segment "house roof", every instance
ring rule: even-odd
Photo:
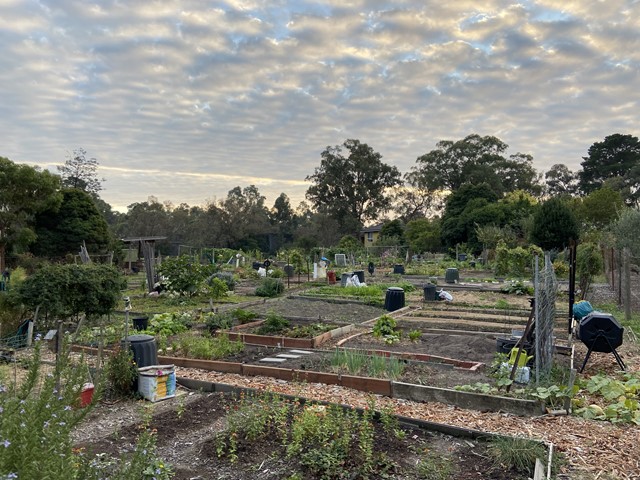
[[[361,229],[361,233],[380,232],[384,224],[382,223],[374,225],[367,227],[363,227],[365,228]]]

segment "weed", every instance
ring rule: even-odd
[[[450,478],[453,472],[453,465],[452,460],[448,457],[439,456],[432,453],[428,453],[423,457],[421,458],[417,467],[417,471],[421,478],[429,480],[446,480]]]
[[[280,279],[269,277],[267,277],[262,279],[261,285],[257,287],[255,294],[261,297],[275,297],[279,295],[284,292],[284,283]]]
[[[532,474],[534,470],[536,458],[547,459],[547,454],[546,447],[540,442],[519,437],[512,438],[502,437],[495,437],[489,442],[488,449],[488,453],[501,468],[505,466],[513,469],[521,473]]]
[[[422,333],[420,330],[414,329],[416,330],[411,330],[408,334],[410,341],[415,342],[416,342],[421,339],[422,335]]]

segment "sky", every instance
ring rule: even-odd
[[[232,188],[256,185],[270,207],[283,191],[297,207],[309,185],[305,180],[320,164],[322,150],[356,138],[382,155],[382,161],[406,173],[441,140],[459,140],[472,133],[496,136],[509,145],[508,154],[532,154],[535,167],[540,173],[561,162],[576,171],[591,145],[614,133],[638,135],[640,108],[640,0],[443,1],[421,0],[296,0],[157,1],[141,0],[0,0],[0,156],[55,172],[75,149],[83,148],[100,163],[98,176],[105,179],[101,197],[119,211],[153,196],[163,203],[202,205],[224,199]]]

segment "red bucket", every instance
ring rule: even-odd
[[[85,383],[82,388],[80,396],[80,400],[79,405],[82,408],[88,406],[92,401],[94,390],[94,384],[90,383]]]
[[[334,271],[327,271],[327,275],[328,283],[331,284],[335,284],[336,282],[336,272]]]

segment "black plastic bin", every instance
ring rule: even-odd
[[[424,286],[424,300],[427,301],[436,301],[437,299],[436,286],[430,283]]]
[[[457,268],[447,268],[445,272],[445,282],[450,284],[457,283],[459,280],[459,272]]]
[[[347,283],[348,279],[352,277],[354,273],[350,272],[346,272],[341,274],[341,286],[344,287],[348,284]]]
[[[128,343],[133,356],[134,363],[140,368],[158,364],[157,355],[157,345],[154,337],[146,334],[135,334],[124,338],[121,342],[121,344],[124,348]],[[138,388],[138,380],[136,376],[131,389],[135,392]]]
[[[132,319],[134,329],[138,331],[145,330],[148,328],[148,324],[149,318],[145,316],[141,317],[137,317]]]
[[[360,283],[364,283],[365,281],[365,275],[364,270],[357,270],[359,271],[354,271],[354,275],[357,275],[358,279]]]
[[[402,264],[398,265],[394,265],[393,272],[395,274],[399,274],[403,275],[405,272],[404,265],[400,265]]]
[[[405,305],[405,293],[403,289],[398,287],[389,287],[386,292],[385,301],[385,310],[390,311],[394,311],[403,308]]]

